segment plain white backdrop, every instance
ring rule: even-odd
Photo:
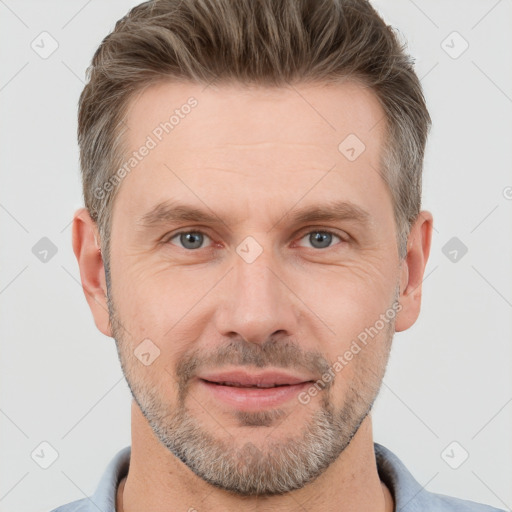
[[[433,212],[435,232],[424,284],[423,307],[419,321],[407,332],[396,334],[390,363],[373,414],[376,441],[395,451],[425,489],[490,504],[510,511],[512,504],[512,115],[512,2],[508,0],[380,0],[373,2],[388,23],[397,28],[416,62],[434,124],[426,153],[424,177],[424,208]],[[130,443],[130,395],[119,366],[114,341],[97,332],[81,289],[78,269],[71,247],[70,222],[75,209],[82,205],[76,134],[77,101],[85,80],[85,71],[99,42],[137,1],[61,0],[44,1],[0,0],[0,108],[0,224],[1,228],[0,301],[1,320],[0,395],[0,511],[42,512],[92,493],[111,456]],[[49,251],[42,262],[39,243]],[[52,462],[53,449],[57,458],[46,470],[40,466]],[[37,459],[43,448],[46,460]]]

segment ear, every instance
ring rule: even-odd
[[[87,208],[81,208],[75,212],[73,221],[72,238],[73,249],[79,266],[82,285],[86,299],[93,315],[96,326],[101,332],[107,336],[112,337],[109,318],[107,302],[107,294],[105,272],[101,251],[97,226],[90,216]]]
[[[427,211],[421,211],[411,228],[408,239],[407,246],[407,255],[401,264],[400,275],[400,291],[399,302],[402,307],[396,318],[395,329],[398,332],[403,331],[411,327],[415,322],[419,316],[421,303],[423,277],[430,251],[432,235],[433,217],[431,213]]]

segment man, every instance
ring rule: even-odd
[[[115,338],[122,368],[132,393],[132,445],[115,455],[93,496],[56,509],[60,512],[97,510],[127,512],[271,510],[372,511],[488,511],[497,509],[424,491],[396,456],[373,441],[370,413],[385,371],[394,332],[408,329],[419,316],[423,276],[431,244],[432,214],[421,210],[421,169],[430,120],[418,78],[393,33],[365,0],[161,0],[136,6],[101,44],[93,59],[88,82],[80,98],[79,134],[85,205],[74,217],[73,242],[85,294],[99,331]]]

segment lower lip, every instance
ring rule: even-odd
[[[229,386],[216,384],[200,379],[199,382],[201,386],[211,393],[216,399],[234,407],[239,410],[256,410],[278,406],[296,397],[302,391],[312,384],[310,382],[306,382],[298,384],[274,387],[270,388],[248,388]]]

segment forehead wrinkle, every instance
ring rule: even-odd
[[[315,204],[291,210],[281,216],[280,220],[276,222],[274,226],[281,222],[284,218],[288,218],[289,222],[293,224],[303,224],[308,222],[349,220],[365,226],[373,224],[371,214],[361,207],[349,201],[330,201],[325,204]],[[166,200],[161,202],[137,219],[136,224],[148,228],[153,226],[175,222],[186,221],[203,223],[212,225],[227,224],[219,216],[212,211],[208,212],[194,206],[181,203],[177,201]]]

